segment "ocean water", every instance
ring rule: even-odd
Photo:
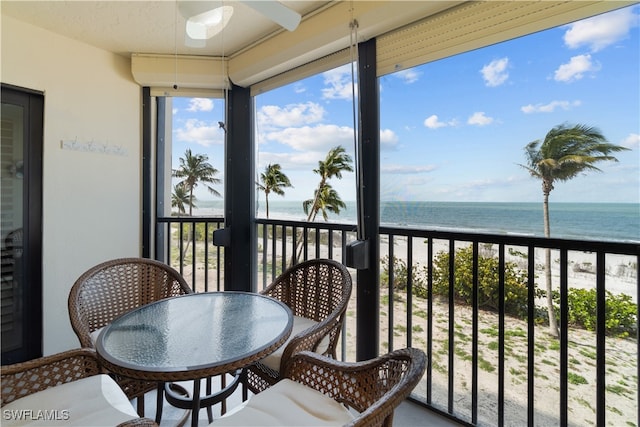
[[[542,203],[445,202],[409,201],[411,202],[381,202],[380,215],[382,225],[396,225],[409,227],[456,231],[534,236],[544,236]],[[550,224],[552,237],[574,239],[602,240],[628,242],[640,242],[640,204],[632,203],[556,203],[550,202]],[[306,220],[301,201],[290,201],[270,200],[270,219]],[[330,215],[329,222],[355,223],[357,216],[355,202],[347,202],[347,208],[338,215]],[[223,211],[223,201],[199,201],[198,206],[198,215],[220,215]],[[265,218],[264,199],[258,202],[258,217]]]

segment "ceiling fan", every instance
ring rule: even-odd
[[[205,40],[210,38],[221,31],[227,24],[233,13],[233,9],[232,2],[220,2],[220,6],[212,8],[210,2],[196,1],[178,1],[178,8],[187,21],[186,26],[187,35],[194,40]],[[294,31],[300,23],[301,15],[276,0],[236,0],[241,3],[257,11],[266,17],[289,31]]]

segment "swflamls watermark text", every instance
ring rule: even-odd
[[[38,421],[65,421],[70,419],[70,410],[35,410],[29,409],[11,410],[5,409],[3,412],[3,419],[7,420]]]

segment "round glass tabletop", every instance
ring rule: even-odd
[[[284,340],[290,332],[292,325],[292,316],[288,307],[279,301],[259,294],[240,292],[214,292],[192,294],[161,300],[130,312],[115,320],[102,331],[96,343],[98,354],[109,363],[129,369],[151,372],[184,372],[229,365],[261,352]]]

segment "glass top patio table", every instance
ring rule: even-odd
[[[96,349],[106,368],[117,374],[138,379],[170,382],[197,379],[233,371],[249,365],[274,351],[285,342],[291,332],[293,321],[290,309],[280,301],[256,293],[236,292],[211,292],[190,294],[158,301],[134,310],[116,319],[101,332],[96,343]]]

